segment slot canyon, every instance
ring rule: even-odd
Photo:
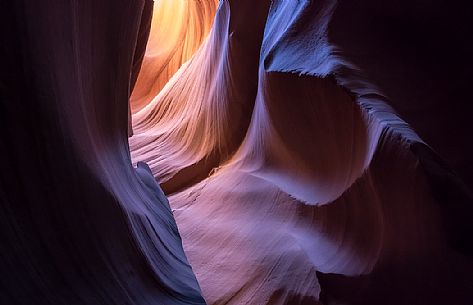
[[[469,84],[473,67],[473,22],[468,1],[424,0],[118,0],[0,1],[0,168],[0,305],[173,305],[196,304],[223,305],[472,305],[473,301],[473,114]]]

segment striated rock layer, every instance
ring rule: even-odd
[[[469,16],[460,2],[448,6],[439,0],[428,6],[421,0],[386,3],[373,0],[353,1],[226,0],[52,1],[34,2],[20,0],[0,3],[1,40],[0,101],[0,304],[378,304],[471,304],[473,300],[473,216],[468,138],[471,127],[454,128],[471,119],[471,111],[461,101],[467,70],[470,46],[460,44],[467,35],[465,18]],[[452,126],[455,150],[445,135]],[[455,47],[446,47],[445,32]],[[453,165],[466,184],[448,166]]]
[[[130,85],[136,78],[150,25],[153,3],[149,1],[65,1],[54,2],[9,1],[1,3],[0,18],[2,23],[1,54],[0,153],[1,157],[0,196],[0,304],[46,305],[51,304],[205,304],[198,284],[182,248],[182,242],[167,200],[145,164],[139,164],[137,170],[132,167],[127,140],[128,110]]]
[[[139,110],[148,103],[150,99],[154,98],[181,66],[185,62],[194,54],[208,34],[211,28],[218,2],[217,0],[196,1],[180,0],[162,0],[154,2],[153,8],[153,17],[146,47],[140,73],[132,94],[130,103],[133,113]]]
[[[159,94],[132,117],[134,134],[130,139],[131,156],[135,161],[146,161],[167,194],[183,238],[184,246],[208,304],[469,304],[473,299],[471,292],[473,264],[471,257],[471,225],[464,215],[472,215],[471,196],[464,186],[443,164],[431,149],[395,111],[396,102],[391,102],[361,69],[353,64],[351,54],[337,46],[341,35],[333,34],[332,28],[344,29],[338,9],[346,9],[334,1],[239,1],[221,1],[209,37],[192,58],[181,67]],[[445,190],[439,196],[438,188]]]

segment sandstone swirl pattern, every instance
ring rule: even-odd
[[[462,33],[456,22],[466,13],[430,8],[419,0],[381,1],[243,0],[30,1],[20,0],[0,3],[0,56],[3,64],[0,70],[0,304],[102,305],[245,304],[384,304],[472,304],[473,300],[473,216],[472,195],[466,184],[445,163],[429,144],[444,153],[457,168],[470,166],[468,153],[446,154],[451,146],[442,144],[439,132],[451,126],[431,118],[450,116],[465,123],[467,109],[454,98],[447,107],[433,106],[413,96],[434,100],[459,90],[453,80],[464,80],[460,63],[467,65],[461,50],[445,46],[441,30],[448,26]],[[427,49],[421,56],[410,58],[392,40]],[[394,36],[398,27],[408,24],[418,37],[410,40]],[[468,126],[451,135],[467,153]],[[430,59],[439,63],[430,75],[423,71]],[[444,15],[445,24],[427,20]],[[422,91],[429,83],[442,85]],[[452,34],[450,44],[462,41]]]
[[[438,162],[429,147],[393,109],[390,102],[331,40],[330,27],[337,5],[334,1],[221,1],[209,36],[191,59],[182,66],[160,93],[132,117],[134,134],[129,140],[133,160],[147,162],[167,193],[183,238],[184,248],[203,291],[203,295],[209,304],[317,304],[322,301],[337,304],[421,304],[434,295],[438,304],[452,297],[452,293],[441,293],[438,287],[451,287],[460,303],[469,299],[462,287],[453,289],[447,278],[458,276],[460,268],[472,268],[471,262],[449,247],[443,224],[443,211],[434,197],[429,170],[424,164]],[[442,274],[435,285],[414,274],[431,276],[434,266]]]

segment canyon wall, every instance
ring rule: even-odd
[[[471,47],[467,5],[459,1],[398,1],[394,3],[366,1],[205,0],[117,1],[18,1],[1,3],[0,136],[0,304],[463,304],[473,302],[472,183],[471,108],[468,104],[468,74],[471,69]]]

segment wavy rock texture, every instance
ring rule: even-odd
[[[460,66],[450,67],[449,62],[468,64],[470,46],[461,45],[461,37],[467,37],[460,1],[454,18],[446,12],[447,5],[438,0],[432,9],[420,0],[388,3],[372,0],[355,1],[215,0],[103,1],[30,2],[22,1],[0,3],[1,47],[0,162],[0,304],[432,304],[471,304],[473,300],[473,267],[471,171],[458,171],[466,184],[450,168],[472,167],[468,137],[471,127],[457,128],[452,138],[460,142],[449,154],[450,141],[442,137],[454,119],[465,123],[472,113],[459,101],[466,73]],[[434,44],[447,32],[461,50]],[[433,150],[441,151],[448,165]],[[421,60],[411,54],[423,51]]]
[[[133,160],[147,162],[167,193],[183,238],[185,249],[208,304],[468,304],[473,298],[470,293],[472,262],[457,246],[451,235],[472,232],[467,220],[445,227],[459,210],[471,216],[471,198],[460,182],[443,188],[456,188],[456,199],[436,195],[435,184],[450,174],[427,145],[395,111],[392,103],[337,45],[331,33],[332,27],[341,27],[335,1],[279,1],[222,1],[209,37],[189,62],[185,63],[159,94],[145,107],[133,115],[134,136],[129,139]],[[257,85],[256,90],[248,90],[248,83]]]
[[[205,304],[198,284],[182,248],[182,242],[167,200],[145,164],[139,164],[137,169],[132,168],[127,140],[127,113],[130,84],[137,76],[131,72],[142,55],[151,19],[152,1],[117,2],[76,1],[66,2],[16,2],[1,3],[2,36],[1,107],[0,111],[2,171],[0,186],[0,254],[0,304]]]
[[[162,0],[154,2],[153,11],[153,17],[149,36],[139,76],[131,97],[131,107],[133,112],[138,111],[146,105],[158,94],[168,81],[176,72],[184,62],[188,61],[196,51],[208,34],[212,25],[218,2],[217,0],[196,1],[180,0]]]

